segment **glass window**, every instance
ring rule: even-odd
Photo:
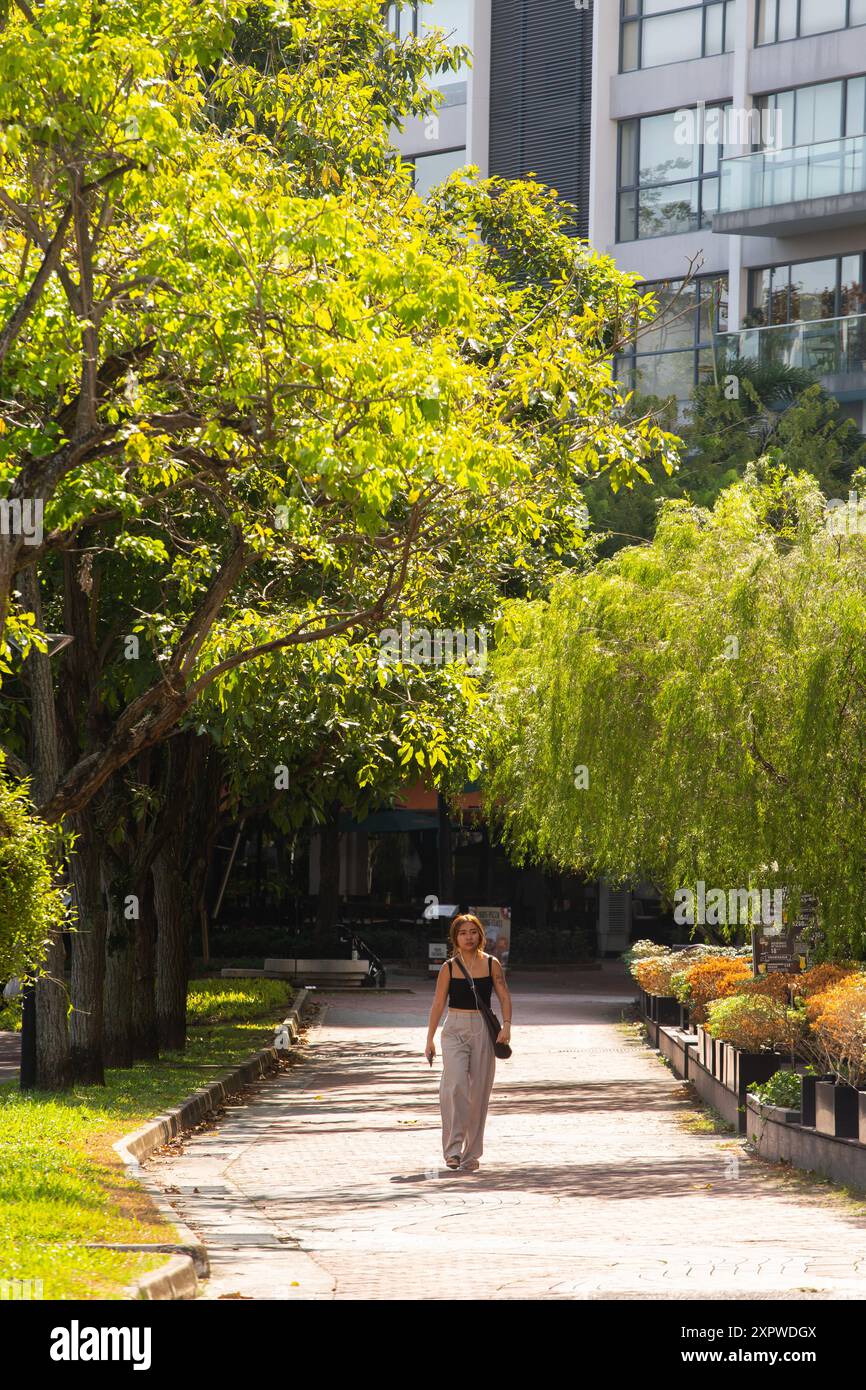
[[[421,4],[419,11],[423,33],[428,33],[435,29],[443,29],[450,44],[469,44],[470,39],[469,18],[469,0],[432,0],[432,3]]]
[[[799,34],[803,36],[839,29],[846,27],[846,0],[801,0]]]
[[[619,200],[619,226],[618,239],[622,241],[637,239],[638,234],[636,221],[637,203],[637,191],[633,189],[621,194]]]
[[[756,41],[758,45],[776,42],[776,18],[777,0],[759,0],[757,20],[757,37]]]
[[[768,312],[771,278],[772,273],[770,269],[749,271],[749,303],[751,307],[746,319],[744,326],[749,327],[764,326],[768,320]]]
[[[644,238],[681,233],[697,230],[700,226],[699,209],[699,184],[682,184],[668,189],[661,187],[642,191],[640,197],[638,223],[638,238]]]
[[[642,42],[642,68],[652,67],[671,62],[684,61],[701,55],[701,44],[703,17],[701,9],[693,9],[684,14],[674,14],[646,20],[643,25]]]
[[[705,16],[705,34],[704,51],[705,55],[715,55],[724,51],[725,6],[715,5],[707,8]]]
[[[856,254],[752,270],[749,275],[749,312],[745,326],[759,326],[826,319],[866,312],[866,299],[863,282],[863,255]]]
[[[775,93],[757,99],[756,105],[763,113],[762,119],[761,144],[781,148],[833,141],[848,133],[861,133],[863,121],[865,92],[862,78],[806,86]]]
[[[635,23],[623,24],[622,33],[622,45],[621,72],[635,71],[639,65],[639,42],[640,26]]]
[[[414,160],[414,179],[415,191],[421,197],[425,197],[432,187],[446,179],[448,175],[466,164],[466,148],[434,153],[422,156],[416,156]]]
[[[637,146],[638,120],[631,120],[621,123],[620,130],[620,187],[629,187],[635,182],[634,173],[637,162]]]
[[[640,119],[640,146],[639,183],[656,183],[669,182],[694,176],[699,170],[700,147],[694,139],[686,143],[680,133],[686,133],[685,123],[681,127],[675,120],[677,113],[670,112]]]
[[[795,90],[794,145],[801,145],[836,139],[843,134],[843,82],[831,82]]]
[[[733,16],[734,0],[622,0],[621,15],[621,72],[690,60],[731,50],[733,45]]]
[[[646,286],[654,293],[658,306],[657,316],[651,328],[642,332],[638,339],[638,348],[641,353],[670,351],[693,346],[695,341],[695,327],[694,312],[698,304],[697,283],[693,282],[685,286],[667,283],[656,286]]]
[[[797,264],[791,267],[791,288],[790,311],[792,320],[830,318],[836,317],[836,292],[838,272],[838,258]]]
[[[841,257],[839,315],[863,314],[866,309],[866,293],[864,293],[862,257],[858,255]]]
[[[696,110],[669,112],[620,123],[619,205],[618,240],[640,239],[695,230],[707,225],[718,206],[720,184],[718,172],[728,106],[707,108],[701,124]]]
[[[845,135],[849,136],[866,133],[866,87],[866,78],[862,77],[848,79],[847,85]]]
[[[641,292],[653,291],[658,305],[658,313],[652,325],[640,331],[629,353],[618,359],[616,366],[617,378],[631,389],[663,398],[673,396],[681,404],[687,402],[697,381],[713,373],[713,345],[716,334],[727,331],[727,277],[700,277],[686,284],[681,281],[669,281],[640,285]]]
[[[636,390],[642,394],[663,397],[674,396],[679,400],[687,400],[691,394],[695,381],[695,352],[690,351],[636,357]]]
[[[866,24],[866,0],[758,0],[756,24],[756,43],[760,45],[789,39],[834,31]]]
[[[798,0],[778,0],[778,37],[780,41],[796,37],[797,27],[797,6]]]

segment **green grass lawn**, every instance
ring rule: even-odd
[[[88,1241],[156,1242],[176,1240],[176,1232],[156,1212],[145,1193],[127,1176],[111,1144],[271,1041],[274,1023],[285,1017],[293,991],[281,980],[197,980],[190,984],[187,1051],[167,1054],[157,1063],[138,1063],[132,1069],[107,1071],[105,1088],[79,1086],[62,1095],[34,1091],[21,1094],[16,1081],[0,1085],[0,1280],[41,1280],[44,1299],[118,1298],[130,1281],[164,1262],[166,1256],[85,1249]]]

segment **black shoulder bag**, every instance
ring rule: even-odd
[[[496,1041],[502,1026],[493,1009],[479,998],[472,975],[467,971],[461,959],[455,955],[454,959],[469,982],[474,995],[477,1007],[484,1019],[490,1035],[496,1058],[507,1059],[512,1056],[512,1050],[509,1044]]]

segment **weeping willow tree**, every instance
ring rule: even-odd
[[[804,892],[816,894],[827,950],[862,955],[866,941],[866,540],[866,515],[845,530],[811,477],[759,465],[721,495],[711,511],[677,500],[665,504],[653,543],[625,548],[587,573],[562,577],[546,602],[510,604],[501,623],[493,665],[494,697],[487,798],[512,852],[618,881],[649,878],[670,895],[699,881],[725,890],[787,887],[795,911]]]

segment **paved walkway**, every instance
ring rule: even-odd
[[[514,1058],[498,1064],[479,1172],[451,1174],[442,1164],[438,1099],[439,1055],[431,1071],[422,1054],[432,983],[412,980],[413,994],[332,994],[321,999],[319,1021],[306,1031],[301,1063],[263,1083],[250,1103],[230,1109],[214,1130],[190,1141],[182,1155],[155,1159],[148,1165],[181,1215],[207,1241],[214,1269],[204,1297],[366,1299],[855,1298],[866,1298],[866,1214],[835,1194],[747,1155],[742,1139],[688,1131],[682,1118],[697,1107],[693,1097],[645,1046],[615,1026],[633,993],[616,967],[601,974],[572,975],[565,986],[551,977],[512,972]]]

